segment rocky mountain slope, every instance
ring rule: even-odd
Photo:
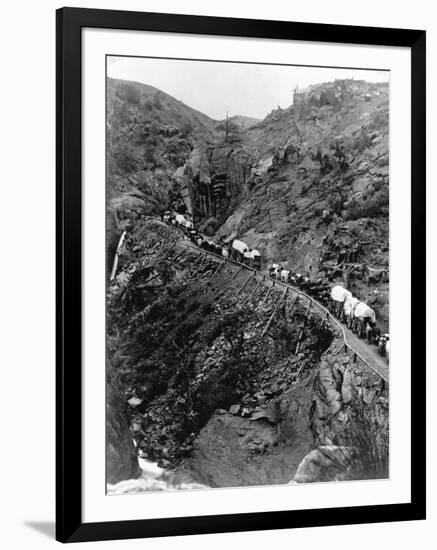
[[[316,85],[295,93],[292,105],[286,109],[275,109],[261,123],[242,117],[232,117],[227,121],[214,121],[150,86],[111,80],[108,86],[108,195],[109,201],[108,232],[120,234],[120,217],[135,218],[139,212],[160,213],[172,204],[182,211],[190,210],[196,223],[205,233],[222,238],[237,236],[261,251],[267,261],[280,261],[285,267],[306,272],[311,277],[328,276],[342,280],[362,299],[376,309],[382,330],[388,330],[388,233],[389,181],[388,122],[389,110],[388,85],[346,80]],[[115,246],[116,238],[108,239]]]
[[[108,79],[107,84],[107,219],[108,265],[114,254],[118,240],[123,230],[143,213],[159,215],[171,204],[178,204],[182,209],[187,191],[186,185],[181,188],[181,182],[177,175],[191,156],[193,149],[203,143],[210,143],[214,141],[217,122],[159,90],[148,85],[131,82]]]
[[[272,111],[262,122],[237,116],[216,122],[151,86],[109,79],[107,105],[108,200],[107,207],[108,274],[121,233],[126,230],[116,279],[108,285],[108,381],[115,420],[110,426],[111,479],[118,480],[133,470],[131,435],[142,455],[166,468],[185,469],[198,483],[215,486],[337,479],[360,476],[387,477],[388,446],[388,390],[379,379],[341,353],[332,354],[332,333],[320,324],[319,316],[302,319],[302,306],[291,312],[288,306],[279,311],[267,335],[260,339],[261,330],[272,312],[276,294],[260,306],[262,287],[236,295],[246,274],[223,270],[212,283],[213,264],[186,255],[176,262],[160,259],[160,250],[181,238],[167,227],[143,218],[143,214],[158,216],[169,208],[192,214],[197,228],[214,239],[240,238],[261,251],[265,262],[273,260],[311,277],[341,282],[376,310],[379,328],[388,331],[388,209],[389,205],[388,86],[351,80],[320,84],[295,93],[291,107]],[[360,449],[361,461],[349,455],[349,448]],[[304,327],[304,337],[297,353],[296,344]]]
[[[234,233],[250,245],[261,250],[268,261],[279,261],[288,268],[302,270],[312,277],[334,273],[339,279],[343,279],[355,293],[377,310],[383,330],[388,330],[388,290],[386,273],[377,281],[369,281],[366,275],[366,267],[388,270],[389,153],[388,148],[389,115],[388,86],[357,81],[338,81],[311,87],[307,90],[296,93],[291,108],[275,110],[262,122],[248,131],[248,149],[258,161],[254,174],[241,194],[237,208],[219,229],[219,235],[227,236]]]

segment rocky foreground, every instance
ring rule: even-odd
[[[379,478],[388,476],[388,390],[378,377],[337,351],[330,328],[315,314],[305,318],[305,306],[289,298],[278,311],[267,332],[261,336],[279,296],[273,291],[265,302],[266,286],[249,283],[237,294],[249,275],[230,264],[211,279],[218,265],[211,259],[199,260],[197,253],[179,246],[180,235],[160,223],[144,220],[137,223],[126,240],[120,255],[120,271],[108,288],[108,346],[109,424],[108,483],[134,477],[138,472],[135,456],[137,452],[170,472],[209,487],[218,487],[345,479]],[[162,255],[163,243],[174,243],[166,260]]]

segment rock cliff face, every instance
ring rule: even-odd
[[[219,144],[206,147],[194,150],[187,166],[185,183],[189,191],[194,219],[208,234],[213,234],[235,210],[240,199],[248,192],[248,184],[252,175],[253,157],[239,144],[234,145],[228,144]]]
[[[352,479],[375,479],[388,477],[388,391],[379,378],[361,365],[351,363],[347,357],[335,356],[327,352],[314,364],[312,369],[296,379],[289,389],[265,405],[266,409],[274,407],[278,412],[274,419],[266,415],[244,418],[219,410],[201,431],[195,442],[190,468],[201,482],[214,487],[226,486],[288,483],[293,480],[299,483]]]
[[[306,384],[306,379],[297,382],[292,389],[265,405],[265,409],[274,408],[278,411],[275,419],[266,416],[255,415],[249,419],[223,411],[216,413],[201,431],[194,444],[193,457],[190,462],[191,471],[202,482],[213,487],[220,487],[244,485],[285,484],[292,480],[301,461],[309,451],[315,447],[310,422],[310,415],[312,388]]]
[[[388,330],[388,292],[387,277],[374,281],[366,276],[368,268],[388,271],[389,154],[388,149],[388,86],[384,84],[371,84],[360,81],[337,81],[333,83],[316,85],[295,94],[294,103],[290,108],[274,111],[263,121],[248,131],[247,148],[259,162],[255,168],[249,193],[242,196],[235,211],[219,229],[219,235],[226,236],[235,233],[250,245],[260,249],[268,261],[279,261],[288,268],[306,271],[311,278],[327,274],[346,283],[354,293],[370,304],[377,312],[383,330]]]
[[[129,426],[127,406],[124,396],[111,366],[107,363],[107,395],[106,405],[107,411],[106,418],[107,422],[106,431],[106,443],[107,447],[106,464],[106,473],[107,483],[113,484],[125,479],[130,479],[139,477],[140,473],[136,449],[134,448],[133,439],[130,432]]]

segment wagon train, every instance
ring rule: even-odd
[[[274,263],[266,266],[271,278],[285,284],[293,285],[328,307],[333,315],[360,338],[365,338],[368,343],[376,345],[379,353],[389,360],[390,352],[390,339],[387,333],[382,334],[376,323],[376,316],[374,310],[358,298],[353,296],[350,291],[338,284],[331,287],[323,278],[314,280],[304,274],[285,269],[279,264]],[[197,246],[206,251],[220,256],[226,260],[234,261],[260,271],[263,265],[262,256],[258,250],[252,249],[242,240],[236,239],[229,243],[223,242],[216,242],[207,238],[196,230],[190,216],[166,211],[163,216],[163,221],[180,230]]]

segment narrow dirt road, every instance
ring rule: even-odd
[[[389,381],[389,366],[387,362],[383,357],[379,355],[375,347],[368,345],[365,340],[360,339],[353,332],[343,325],[347,341],[351,348],[355,350],[367,361],[384,380]]]
[[[368,345],[365,340],[361,339],[345,326],[336,319],[333,319],[337,326],[342,329],[345,343],[355,352],[367,363],[369,368],[375,372],[389,384],[389,367],[385,359],[378,354],[376,347]],[[288,288],[292,292],[287,295],[290,297],[291,293],[300,295],[312,301],[316,308],[320,311],[321,315],[328,310],[325,307],[314,299],[293,286],[271,279],[267,274],[231,260],[227,260],[228,265],[234,265],[236,269],[244,269],[255,273],[263,278],[262,283],[266,286],[272,286],[273,284],[278,288]],[[181,234],[182,239],[176,246],[180,245],[192,249],[209,256],[219,261],[224,259],[218,255],[200,248],[187,239],[183,232],[177,228],[173,228]],[[170,227],[160,220],[154,219],[154,221],[167,227]]]

